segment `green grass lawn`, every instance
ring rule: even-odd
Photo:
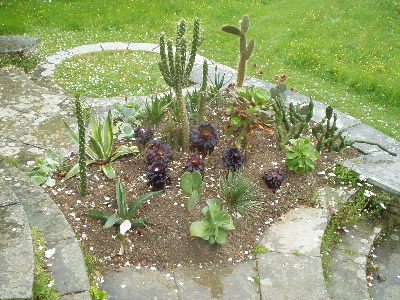
[[[400,141],[400,36],[399,1],[389,0],[310,0],[306,1],[286,0],[252,0],[247,1],[227,0],[179,1],[145,0],[68,0],[2,0],[0,4],[0,35],[25,34],[39,36],[42,41],[41,47],[43,56],[79,45],[100,42],[158,42],[159,33],[164,32],[173,37],[175,24],[182,18],[192,21],[195,16],[201,17],[205,39],[199,54],[232,67],[236,67],[238,38],[220,31],[221,24],[237,24],[243,14],[249,14],[251,26],[247,37],[256,39],[256,47],[248,65],[248,75],[255,75],[262,71],[264,80],[271,80],[275,75],[285,73],[288,77],[288,85],[301,93],[328,104],[357,118]]]

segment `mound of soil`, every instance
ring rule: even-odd
[[[88,196],[82,197],[79,191],[79,178],[75,177],[66,181],[58,179],[55,187],[46,189],[65,215],[85,249],[96,254],[101,259],[104,269],[128,265],[154,267],[160,269],[183,267],[215,265],[224,265],[254,258],[252,248],[257,245],[264,230],[289,210],[302,205],[311,205],[315,190],[328,184],[327,170],[335,165],[339,160],[357,156],[358,152],[352,147],[341,153],[333,153],[322,152],[316,168],[312,173],[300,174],[288,170],[285,161],[285,151],[280,151],[277,134],[272,135],[260,130],[256,132],[256,138],[251,141],[251,147],[246,158],[244,172],[254,179],[264,194],[256,200],[261,201],[261,210],[257,211],[255,218],[246,218],[233,213],[225,204],[224,207],[232,213],[235,229],[228,232],[226,244],[211,244],[200,238],[191,236],[189,230],[191,223],[203,219],[202,209],[207,199],[219,197],[219,178],[226,172],[221,165],[222,152],[227,148],[233,146],[233,140],[225,140],[223,116],[214,115],[211,120],[220,133],[220,140],[213,153],[205,159],[206,168],[204,176],[206,188],[202,197],[196,207],[189,213],[185,207],[187,196],[183,194],[179,186],[179,179],[184,172],[184,163],[188,154],[174,150],[173,159],[169,164],[172,175],[172,182],[164,191],[142,204],[136,216],[145,220],[148,226],[142,228],[132,228],[125,234],[126,253],[120,254],[120,242],[116,237],[118,227],[103,228],[104,222],[85,216],[86,211],[95,209],[114,214],[116,207],[115,187],[117,179],[109,179],[103,174],[98,165],[91,165],[88,169]],[[128,205],[138,196],[151,190],[147,184],[146,171],[146,148],[130,140],[126,145],[137,145],[140,150],[139,155],[131,155],[119,158],[113,164],[125,187]],[[285,174],[285,179],[280,190],[274,194],[261,179],[264,172],[278,166]]]

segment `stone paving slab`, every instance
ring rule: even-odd
[[[365,124],[361,123],[356,126],[350,129],[349,130],[349,140],[361,140],[379,143],[381,145],[387,148],[391,151],[397,153],[397,160],[400,155],[400,142],[384,134],[372,127]],[[374,152],[383,152],[380,148],[376,146],[363,143],[357,143],[353,145],[365,154],[371,154]]]
[[[178,287],[180,300],[205,299],[240,299],[253,300],[260,299],[260,295],[259,286],[257,282],[258,278],[257,266],[255,261],[249,261],[226,267],[220,267],[201,269],[187,269],[174,271],[174,276]]]
[[[62,294],[66,293],[80,293],[89,290],[90,287],[86,272],[86,268],[81,250],[81,249],[74,235],[73,237],[57,241],[58,242],[50,242],[46,240],[48,248],[55,251],[52,257],[47,260],[47,265],[54,280],[54,282],[57,287],[57,292]]]
[[[346,167],[350,168],[356,172],[360,174],[365,176],[371,184],[375,185],[385,190],[394,194],[400,195],[400,160],[386,153],[382,152],[373,152],[373,153],[357,158],[345,161],[342,164]]]
[[[109,271],[104,274],[104,282],[100,283],[100,288],[107,291],[107,294],[110,300],[120,300],[127,299],[144,300],[153,299],[178,300],[178,291],[172,273],[152,270],[143,268],[138,270],[134,267],[126,267],[122,268],[119,268],[117,272]]]
[[[339,300],[344,299],[365,300],[370,299],[366,278],[366,269],[367,257],[370,252],[371,247],[375,239],[382,229],[376,219],[369,220],[362,220],[347,228],[347,231],[335,245],[334,249],[331,253],[327,270],[330,275],[330,279],[327,285],[327,289],[330,295],[331,299]]]
[[[34,266],[32,240],[29,224],[21,204],[18,204],[18,200],[7,187],[6,182],[3,178],[0,178],[0,263],[0,299],[8,299],[12,298],[25,299],[30,299],[32,296],[33,274]]]
[[[277,221],[265,231],[261,239],[260,244],[264,246],[270,251],[291,254],[293,253],[311,255],[316,257],[320,257],[320,244],[328,219],[326,211],[322,209],[307,207],[300,207],[300,208],[292,210],[283,216],[282,220]]]
[[[86,292],[72,294],[68,295],[64,295],[59,297],[58,300],[92,300],[92,297],[90,292],[86,291]]]
[[[296,299],[319,300],[330,299],[326,290],[322,269],[321,261],[319,257],[307,256],[275,252],[269,252],[258,256],[258,267],[260,279],[261,299],[266,300],[289,300]]]
[[[53,278],[58,287],[60,292],[67,293],[75,293],[89,290],[90,286],[83,255],[74,233],[72,229],[62,213],[54,202],[43,189],[38,186],[25,174],[21,171],[13,167],[0,162],[0,178],[7,180],[8,186],[14,186],[13,193],[22,204],[26,213],[29,223],[40,228],[48,245],[49,249],[55,249],[55,253],[49,262],[51,268]]]
[[[0,56],[7,55],[19,54],[23,54],[28,51],[32,52],[37,51],[38,47],[38,43],[40,42],[40,39],[36,37],[20,36],[0,36]]]

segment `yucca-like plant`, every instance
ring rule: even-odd
[[[86,153],[91,159],[86,161],[86,165],[93,164],[95,163],[101,165],[102,170],[108,178],[115,178],[116,174],[114,169],[111,163],[120,156],[139,152],[136,146],[129,147],[124,145],[119,146],[114,152],[113,150],[114,142],[114,138],[112,130],[113,119],[110,110],[104,122],[99,122],[92,116],[91,120],[92,126],[91,131],[89,134],[89,145],[86,144],[86,148],[85,149]],[[79,145],[79,135],[67,124],[65,124],[68,132],[75,142]],[[79,164],[76,164],[68,173],[65,179],[72,177],[79,173]]]
[[[227,204],[235,211],[243,215],[252,217],[253,216],[252,210],[256,210],[260,209],[261,201],[253,200],[262,195],[261,191],[254,179],[246,176],[243,171],[239,171],[234,173],[228,172],[227,176],[220,176],[220,185],[221,199]]]

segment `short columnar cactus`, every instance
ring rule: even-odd
[[[222,155],[222,162],[223,167],[233,172],[240,170],[243,168],[244,160],[243,154],[241,152],[239,148],[233,147],[225,150]]]
[[[195,149],[201,153],[204,158],[207,154],[211,154],[219,140],[219,136],[218,132],[214,126],[210,123],[206,122],[202,122],[193,128],[190,134],[191,147],[193,150]]]
[[[269,188],[275,193],[281,186],[284,179],[284,172],[282,171],[278,168],[274,168],[265,173],[262,178],[263,178]]]

